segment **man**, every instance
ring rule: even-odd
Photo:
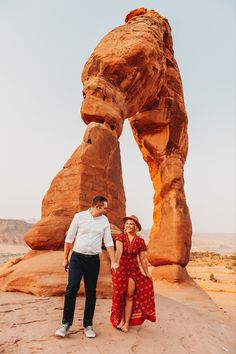
[[[102,239],[103,239],[111,261],[111,269],[115,270],[117,266],[114,255],[114,246],[111,234],[109,221],[105,215],[107,212],[107,199],[102,196],[96,196],[93,200],[91,206],[88,210],[80,212],[75,214],[66,236],[64,247],[64,255],[63,266],[65,270],[69,269],[68,280],[64,303],[64,309],[62,322],[62,326],[57,329],[55,333],[58,336],[65,337],[68,333],[69,329],[73,322],[76,299],[82,277],[83,276],[84,280],[86,299],[83,323],[85,335],[89,338],[94,338],[96,335],[93,329],[92,324],[96,300],[96,288],[100,265],[100,261],[99,254],[102,250]],[[73,251],[70,260],[68,264],[68,257],[74,241]]]

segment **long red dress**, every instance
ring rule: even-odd
[[[137,255],[142,251],[146,251],[146,246],[143,239],[136,235],[130,243],[127,233],[123,233],[116,236],[116,240],[123,242],[123,250],[118,269],[112,272],[113,291],[112,306],[110,319],[113,326],[116,327],[120,323],[124,309],[124,298],[127,291],[128,279],[131,278],[135,281],[135,289],[132,312],[129,324],[130,326],[140,325],[147,319],[153,322],[156,322],[154,295],[153,284],[151,279],[141,273],[137,259]]]

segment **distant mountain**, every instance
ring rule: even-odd
[[[222,254],[226,254],[236,252],[236,236],[235,234],[223,233],[193,233],[192,238],[192,246],[191,250],[192,252],[197,251],[203,251],[216,252]],[[142,229],[144,230],[141,230],[140,234],[148,244],[150,230],[146,229]]]
[[[31,224],[35,224],[40,220],[35,218],[31,218],[29,219],[21,219],[27,223]]]
[[[222,254],[224,254],[236,252],[236,235],[232,233],[231,234],[227,233],[194,233],[192,239],[192,251],[204,251],[206,250],[212,252],[216,252]]]
[[[194,233],[192,237],[192,246],[191,251],[206,251],[215,252],[223,254],[231,253],[236,252],[236,234],[212,233]],[[6,219],[0,219],[0,244],[24,244],[23,238],[25,233],[39,220],[36,219],[30,219],[26,221],[22,220]],[[150,229],[143,229],[140,234],[148,244]]]
[[[31,223],[26,222],[22,220],[6,219],[0,219],[0,243],[11,244],[24,244],[23,238],[25,233],[31,228],[33,224]]]

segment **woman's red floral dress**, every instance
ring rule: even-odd
[[[133,308],[129,325],[133,326],[136,325],[140,325],[147,319],[153,322],[156,321],[154,296],[153,283],[151,279],[141,273],[137,258],[137,255],[142,251],[146,251],[146,246],[143,239],[136,235],[130,243],[127,233],[123,233],[116,236],[116,240],[123,242],[123,250],[118,269],[112,272],[113,290],[112,306],[110,319],[113,326],[117,327],[121,320],[124,309],[124,298],[127,290],[128,280],[131,277],[135,283],[135,290],[133,302]]]

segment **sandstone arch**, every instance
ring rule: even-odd
[[[133,11],[128,15],[126,24],[116,28],[105,36],[97,46],[85,65],[82,75],[84,99],[81,109],[81,115],[86,123],[93,121],[102,123],[106,122],[116,133],[118,138],[121,134],[124,119],[129,118],[134,137],[142,153],[144,159],[148,165],[155,192],[154,199],[154,222],[151,232],[148,253],[149,260],[153,266],[172,265],[184,266],[188,263],[191,244],[191,222],[185,198],[184,189],[183,169],[188,147],[187,125],[188,121],[185,109],[181,79],[177,63],[174,57],[171,30],[167,20],[152,10],[139,9]]]

